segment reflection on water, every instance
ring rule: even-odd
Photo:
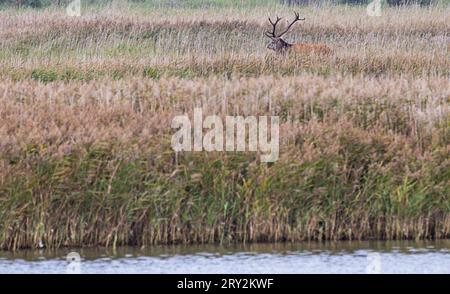
[[[0,273],[180,273],[184,274],[197,273],[358,273],[450,273],[450,240],[421,242],[358,242],[263,244],[225,246],[154,246],[146,248],[122,247],[115,250],[102,248],[72,250],[68,249],[54,250],[27,250],[15,252],[0,251]],[[66,257],[73,250],[81,254],[81,261]]]

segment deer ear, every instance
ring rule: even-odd
[[[269,33],[269,32],[265,32],[265,34],[264,35],[272,40],[275,38],[269,34],[271,33]]]

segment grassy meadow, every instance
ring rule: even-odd
[[[448,6],[384,8],[380,17],[368,17],[364,6],[330,6],[297,8],[307,20],[297,25],[287,37],[290,42],[326,43],[334,52],[328,56],[306,55],[277,56],[267,50],[268,39],[262,34],[268,29],[267,16],[281,15],[291,18],[293,9],[266,1],[258,6],[255,1],[211,2],[206,6],[198,6],[199,0],[170,6],[156,0],[143,3],[114,2],[110,5],[83,7],[81,17],[68,17],[63,8],[24,9],[4,8],[0,11],[0,249],[34,248],[41,242],[49,247],[214,243],[279,241],[450,238],[450,15]],[[250,152],[222,153],[195,152],[175,154],[170,145],[172,117],[201,106],[205,115],[280,115],[280,159],[272,164],[260,163],[258,154]]]

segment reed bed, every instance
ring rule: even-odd
[[[50,247],[100,245],[146,245],[160,243],[179,243],[251,241],[286,241],[319,239],[414,238],[441,238],[449,236],[449,108],[448,79],[397,79],[357,77],[321,77],[310,74],[296,77],[276,77],[242,78],[225,81],[221,78],[144,80],[140,78],[83,82],[57,82],[46,84],[34,81],[5,81],[0,84],[2,157],[0,182],[2,234],[0,240],[3,249],[32,246],[41,239]],[[259,163],[257,155],[252,153],[212,154],[208,153],[180,154],[176,157],[170,146],[170,122],[174,115],[191,111],[196,106],[202,106],[206,114],[278,115],[282,118],[280,159],[273,165]]]
[[[41,241],[46,247],[139,245],[148,246],[152,244],[324,240],[401,239],[450,238],[450,139],[449,34],[448,15],[444,7],[389,9],[379,18],[366,18],[363,8],[344,7],[306,8],[304,12],[309,20],[289,36],[291,40],[328,43],[335,51],[329,56],[275,56],[267,52],[262,34],[265,28],[264,17],[270,12],[288,13],[290,9],[280,6],[252,8],[200,9],[145,10],[117,8],[107,12],[93,11],[79,18],[69,19],[59,10],[25,11],[10,10],[0,11],[0,239],[0,249],[35,248]],[[174,153],[170,146],[172,117],[186,112],[191,115],[194,107],[202,107],[205,115],[280,115],[280,159],[273,164],[260,163],[258,154],[249,152],[205,153]]]
[[[448,9],[441,7],[425,9],[410,8],[387,10],[383,16],[378,18],[368,18],[363,9],[333,7],[320,9],[307,8],[302,13],[308,19],[290,34],[289,39],[293,42],[326,42],[335,53],[326,58],[315,56],[278,59],[268,54],[266,47],[267,39],[263,34],[267,27],[266,16],[275,14],[288,15],[291,11],[282,7],[247,10],[237,9],[225,10],[219,9],[186,11],[178,8],[172,11],[156,10],[145,13],[132,10],[128,13],[112,9],[101,12],[87,14],[82,17],[69,18],[59,11],[28,12],[16,13],[0,12],[0,76],[20,80],[32,78],[44,81],[79,79],[88,80],[106,76],[116,78],[139,75],[152,77],[169,76],[190,77],[220,75],[258,76],[271,74],[294,75],[306,71],[321,74],[403,74],[448,76],[450,66],[449,49],[450,35]]]

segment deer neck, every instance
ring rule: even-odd
[[[282,45],[281,49],[283,52],[286,51],[294,45],[292,44],[291,44],[281,39]]]

